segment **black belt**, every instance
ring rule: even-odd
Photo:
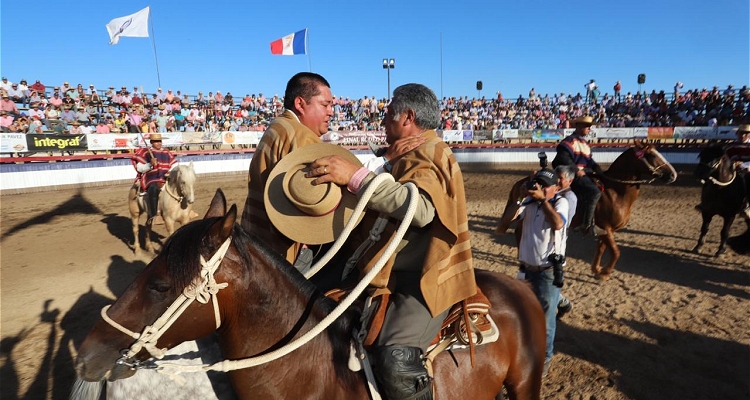
[[[552,266],[533,266],[523,263],[520,264],[521,271],[528,272],[541,272],[552,268]]]

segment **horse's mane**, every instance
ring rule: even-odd
[[[162,252],[167,258],[167,274],[172,284],[173,290],[180,292],[191,283],[200,272],[201,266],[199,261],[201,248],[208,248],[211,254],[217,250],[216,245],[211,245],[207,240],[209,228],[220,218],[216,217],[194,221],[177,230],[167,241]],[[309,298],[323,315],[330,313],[335,307],[336,303],[322,294],[315,285],[309,281],[289,263],[262,240],[256,236],[248,233],[236,223],[233,228],[232,241],[245,267],[252,267],[250,260],[259,257],[268,263],[276,271],[284,275],[301,293],[304,297]],[[342,378],[344,384],[351,385],[355,383],[347,367],[349,348],[353,325],[359,318],[358,312],[351,309],[333,323],[326,331],[332,345],[337,375]]]

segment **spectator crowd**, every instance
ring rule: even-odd
[[[80,84],[73,86],[67,82],[50,88],[37,80],[30,86],[24,78],[16,84],[3,77],[0,83],[0,132],[79,134],[88,133],[243,131],[263,131],[271,120],[283,111],[283,96],[266,97],[261,93],[236,98],[229,92],[224,94],[220,91],[190,95],[177,91],[157,89],[154,93],[143,93],[138,87],[100,90],[91,85],[87,89]],[[649,127],[738,125],[747,121],[750,113],[750,91],[745,85],[739,90],[730,85],[722,91],[717,87],[682,91],[684,85],[678,81],[671,93],[651,91],[621,94],[621,85],[618,80],[611,96],[607,91],[603,95],[593,79],[585,85],[585,94],[539,94],[532,88],[526,97],[520,95],[514,99],[505,99],[500,92],[493,98],[448,97],[441,100],[442,128],[449,130],[548,129],[568,128],[570,120],[587,115],[593,116],[599,127]],[[359,100],[334,96],[334,115],[329,124],[332,131],[369,131],[382,129],[380,123],[384,115],[387,99],[365,96]]]

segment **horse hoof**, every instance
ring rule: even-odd
[[[725,249],[719,249],[714,255],[714,257],[720,257],[723,253],[724,255]]]
[[[695,246],[692,250],[693,253],[700,254],[700,246]]]
[[[611,273],[607,273],[601,272],[597,274],[596,275],[596,279],[603,282],[609,280],[610,276],[611,278]]]

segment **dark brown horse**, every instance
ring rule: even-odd
[[[620,256],[620,251],[614,239],[614,232],[624,227],[629,221],[633,205],[638,197],[641,184],[651,182],[658,178],[670,183],[676,181],[677,173],[668,161],[650,144],[636,140],[633,146],[624,151],[610,166],[601,178],[601,183],[604,187],[602,195],[597,205],[595,215],[595,224],[603,232],[598,232],[596,252],[590,268],[598,279],[605,280],[610,277]],[[512,188],[505,209],[495,233],[505,234],[519,208],[518,201],[525,193],[524,188],[529,177],[516,181]],[[582,203],[580,201],[570,228],[580,225]],[[610,260],[604,268],[600,266],[605,251],[610,252]]]
[[[216,295],[221,323],[217,332],[224,359],[236,360],[268,353],[303,335],[331,312],[336,303],[324,296],[292,266],[273,252],[258,239],[248,235],[236,223],[236,206],[226,209],[224,196],[219,189],[204,220],[195,221],[180,229],[168,240],[162,251],[146,268],[105,314],[128,330],[139,332],[159,318],[185,288],[193,284],[201,269],[198,259],[212,257],[224,242],[231,244],[213,276],[219,284],[229,284]],[[474,368],[467,349],[441,353],[435,360],[435,393],[437,399],[496,399],[505,386],[511,399],[539,399],[545,347],[544,317],[538,301],[526,284],[502,274],[477,270],[477,283],[492,303],[491,315],[499,328],[500,336],[497,341],[476,347]],[[369,399],[363,373],[351,371],[347,366],[353,326],[358,326],[358,312],[350,310],[319,335],[294,352],[262,366],[235,370],[229,373],[239,399]],[[101,319],[89,333],[78,353],[76,368],[79,378],[91,382],[127,378],[136,372],[115,360],[121,359],[121,351],[130,347],[135,340]],[[216,330],[215,314],[212,305],[193,302],[156,343],[160,349],[205,336]],[[124,359],[126,363],[149,359],[149,352],[142,350],[132,358]]]
[[[700,235],[693,252],[699,253],[712,220],[715,215],[723,217],[723,224],[720,234],[720,244],[714,256],[719,256],[724,252],[730,229],[737,215],[742,209],[744,198],[744,188],[742,180],[735,172],[731,160],[725,155],[723,146],[719,144],[714,144],[702,150],[699,154],[699,164],[696,168],[695,175],[702,181],[701,203],[695,208],[701,212],[702,220]]]

